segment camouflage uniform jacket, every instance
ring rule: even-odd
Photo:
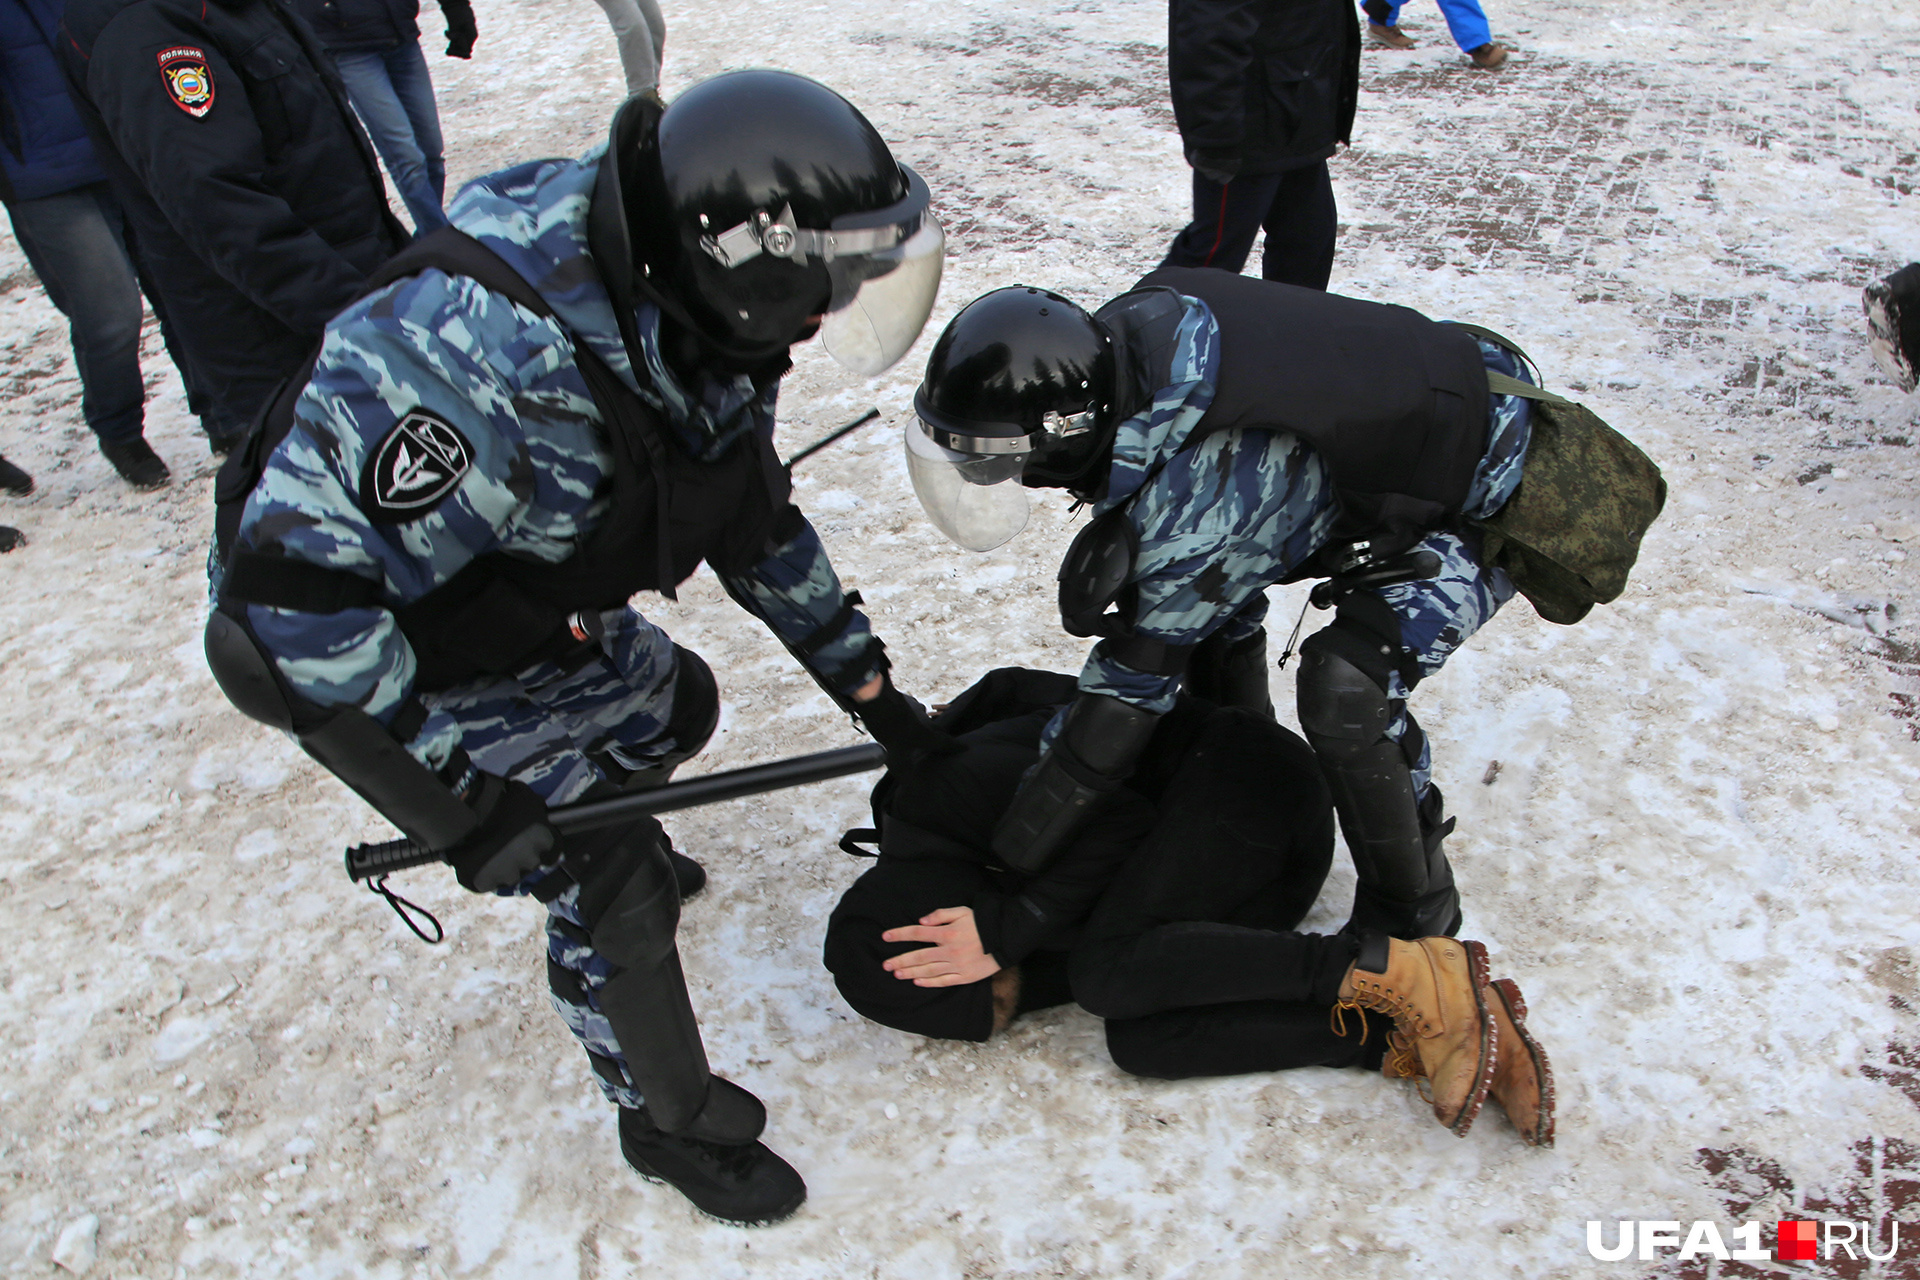
[[[450,219],[517,270],[553,308],[554,319],[538,318],[466,278],[426,270],[360,300],[332,321],[290,434],[272,456],[241,517],[236,543],[373,578],[394,607],[422,598],[478,556],[495,551],[556,563],[567,560],[605,514],[612,457],[599,429],[600,415],[576,362],[569,330],[686,436],[686,415],[716,413],[770,435],[774,393],[726,382],[687,389],[668,385],[650,330],[642,370],[636,376],[604,287],[587,251],[586,215],[599,157],[531,162],[469,183],[449,206]],[[414,655],[389,610],[378,606],[318,614],[248,604],[248,620],[294,689],[321,705],[354,704],[387,723],[413,694]],[[802,521],[798,533],[763,562],[725,584],[789,646],[810,645],[809,665],[848,692],[877,674],[882,660],[865,618],[852,608],[812,526]],[[471,445],[471,461],[456,487],[422,513],[400,522],[370,518],[360,493],[370,454],[416,409],[455,426]],[[430,768],[443,765],[461,736],[456,720],[435,709],[408,746]],[[837,621],[839,629],[821,644],[820,632]]]
[[[1193,645],[1218,631],[1231,641],[1254,633],[1266,616],[1265,588],[1286,578],[1326,543],[1340,509],[1331,474],[1320,454],[1296,434],[1280,430],[1234,430],[1208,435],[1190,450],[1182,448],[1211,405],[1220,351],[1218,325],[1204,302],[1188,296],[1166,382],[1146,408],[1120,424],[1115,438],[1107,494],[1094,508],[1095,517],[1123,503],[1140,539],[1131,584],[1139,590],[1134,632],[1171,645]],[[1489,444],[1466,502],[1466,515],[1480,516],[1498,509],[1517,486],[1527,441],[1527,416],[1518,397],[1492,396]],[[1111,657],[1098,644],[1085,664],[1078,686],[1161,714],[1172,708],[1179,678],[1141,672]],[[1484,355],[1500,350],[1482,342]]]

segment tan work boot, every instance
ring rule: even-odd
[[[1458,1136],[1464,1136],[1478,1114],[1491,1087],[1497,1059],[1498,1031],[1484,991],[1488,976],[1487,956],[1482,943],[1430,936],[1411,943],[1371,933],[1362,940],[1360,953],[1343,979],[1334,1011],[1365,1008],[1394,1018],[1397,1038],[1409,1046],[1422,1074],[1430,1083],[1435,1117]],[[1393,1071],[1396,1054],[1390,1054],[1382,1073],[1409,1075],[1411,1070]]]
[[[1499,43],[1488,43],[1471,50],[1468,55],[1473,65],[1478,69],[1491,71],[1499,69],[1508,60],[1508,47]]]
[[[1555,1094],[1550,1065],[1544,1050],[1526,1028],[1526,1002],[1512,979],[1499,979],[1487,986],[1486,1000],[1496,1025],[1497,1045],[1495,1067],[1489,1095],[1500,1103],[1524,1142],[1528,1145],[1550,1147],[1554,1144]],[[1382,1075],[1391,1079],[1421,1079],[1426,1076],[1413,1042],[1398,1030],[1389,1033],[1387,1054],[1382,1063]]]
[[[1397,25],[1391,26],[1368,22],[1368,34],[1377,42],[1389,48],[1404,50],[1417,47],[1416,42],[1402,31]]]
[[[1555,1097],[1552,1073],[1546,1053],[1526,1027],[1527,1007],[1518,987],[1511,979],[1502,978],[1489,985],[1487,1002],[1497,1024],[1498,1046],[1495,1071],[1489,1094],[1499,1102],[1527,1145],[1546,1147],[1554,1145]]]

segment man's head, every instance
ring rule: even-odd
[[[619,298],[622,284],[651,299],[726,364],[763,362],[819,331],[830,355],[856,372],[874,375],[895,362],[912,345],[931,310],[943,265],[944,239],[923,180],[897,162],[870,123],[848,101],[811,79],[783,72],[756,70],[722,74],[693,87],[664,110],[643,99],[632,99],[617,113],[595,201],[595,251]],[[608,245],[617,232],[624,246]]]
[[[1023,485],[1080,488],[1103,460],[1116,422],[1116,356],[1113,335],[1084,309],[1059,294],[1025,285],[992,290],[969,304],[949,323],[934,347],[915,404],[917,419],[906,427],[908,467],[917,494],[936,525],[961,546],[984,551],[1002,544],[1024,528],[1027,509]]]

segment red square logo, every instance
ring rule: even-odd
[[[1779,1221],[1777,1225],[1778,1260],[1816,1260],[1817,1223],[1809,1221]]]

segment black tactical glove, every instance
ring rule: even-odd
[[[952,754],[963,750],[963,745],[931,723],[921,705],[895,687],[888,676],[882,675],[882,690],[872,701],[851,703],[852,708],[873,738],[887,750],[890,766],[908,766],[923,756]]]
[[[447,56],[463,59],[470,59],[477,39],[477,23],[469,0],[441,0],[441,6],[447,25]]]
[[[462,886],[474,892],[488,892],[517,883],[526,876],[555,860],[556,833],[547,822],[547,804],[527,784],[480,773],[466,800],[480,817],[479,829],[446,853]]]

